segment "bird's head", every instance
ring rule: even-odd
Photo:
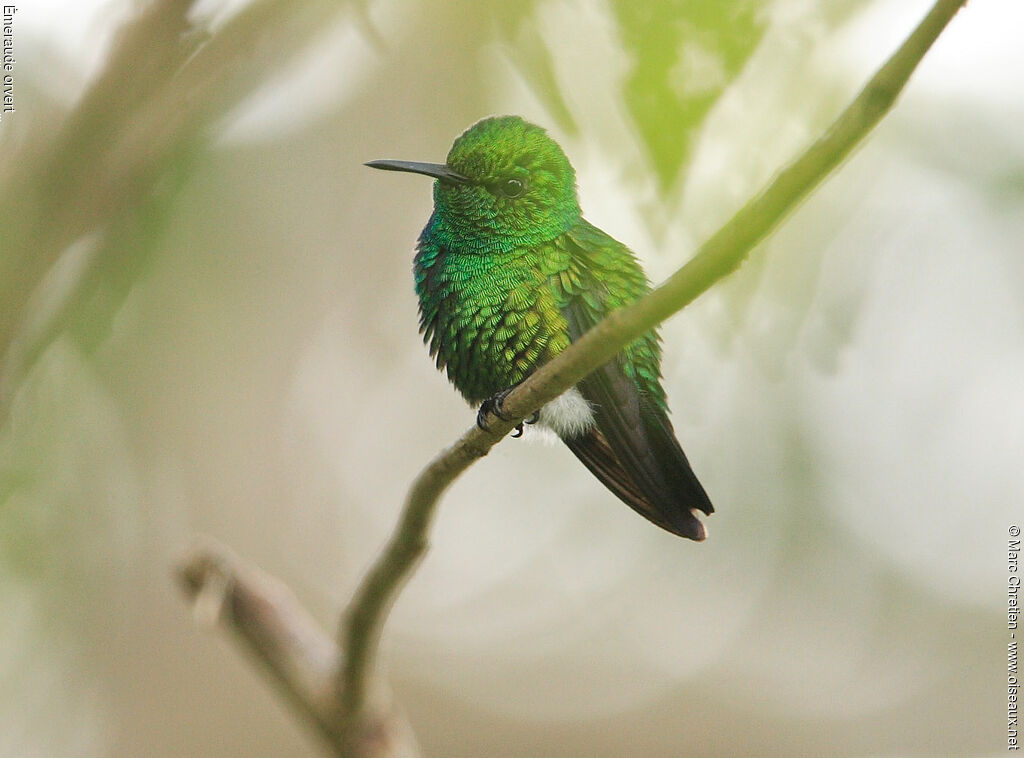
[[[493,249],[526,246],[550,240],[569,229],[579,218],[580,212],[576,191],[574,170],[560,147],[543,129],[516,116],[483,118],[456,139],[444,164],[428,164],[386,160],[367,163],[370,167],[424,174],[435,177],[434,200],[437,221],[445,226],[457,240]]]

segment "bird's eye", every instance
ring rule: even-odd
[[[512,178],[503,182],[500,187],[502,192],[506,197],[513,198],[519,197],[525,190],[525,186],[524,182],[518,179]]]

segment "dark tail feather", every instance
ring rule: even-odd
[[[643,429],[654,455],[659,463],[658,470],[665,477],[669,490],[674,493],[676,502],[709,515],[714,512],[714,508],[707,494],[694,472],[676,436],[670,421],[664,411],[651,405],[646,398],[641,398],[640,403]]]
[[[676,535],[699,541],[706,538],[705,526],[680,501],[680,497],[667,490],[654,499],[642,490],[650,490],[652,483],[641,489],[629,475],[599,430],[593,428],[586,436],[563,440],[580,461],[614,494],[638,513],[656,525]],[[709,513],[713,510],[701,487],[704,501],[697,506]],[[697,481],[691,470],[688,475]],[[689,472],[688,462],[685,467]]]

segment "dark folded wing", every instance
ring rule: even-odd
[[[702,541],[707,533],[693,510],[709,514],[713,512],[713,506],[694,473],[676,438],[665,411],[639,390],[636,383],[623,372],[621,359],[617,357],[579,383],[579,391],[593,406],[596,428],[581,438],[564,440],[570,449],[613,493],[650,521],[680,536]],[[586,307],[574,299],[564,309],[573,341],[594,325]]]

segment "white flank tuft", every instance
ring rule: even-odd
[[[583,435],[594,425],[594,418],[593,411],[588,401],[584,399],[575,387],[568,390],[542,407],[539,415],[538,426],[543,427],[552,431],[561,438],[571,438]]]

